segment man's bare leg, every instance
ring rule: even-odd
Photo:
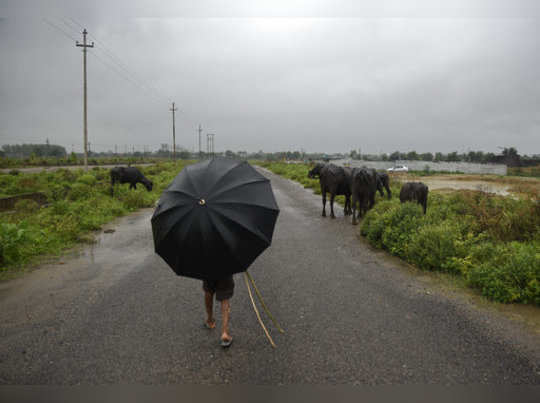
[[[211,292],[205,291],[205,295],[204,297],[207,316],[206,324],[208,328],[214,329],[216,325],[215,320],[213,317],[213,300],[214,296]]]
[[[232,338],[229,333],[229,329],[228,324],[229,326],[230,306],[230,301],[231,300],[228,299],[221,301],[222,325],[222,331],[221,340],[224,341],[228,341],[232,340]]]

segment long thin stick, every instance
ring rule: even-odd
[[[245,281],[248,291],[250,299],[259,322],[265,333],[269,341],[273,348],[277,348],[269,333],[261,319],[259,312],[255,304],[249,284],[248,277],[246,274],[244,277]]]
[[[246,272],[245,272],[254,288],[255,291],[265,311],[272,321],[276,327],[281,333],[285,333],[285,332],[278,323],[277,321],[271,313],[265,303],[260,292],[259,291],[252,277],[247,270]]]

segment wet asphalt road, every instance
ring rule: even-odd
[[[153,251],[149,219],[152,211],[146,210],[124,218],[111,225],[117,232],[100,235],[98,244],[85,248],[79,255],[63,258],[61,264],[48,265],[17,280],[0,284],[0,384],[214,383],[276,384],[489,383],[540,383],[538,335],[530,334],[509,319],[473,306],[461,298],[433,289],[400,267],[399,263],[368,247],[357,238],[356,231],[343,217],[341,207],[336,220],[320,217],[320,198],[290,181],[265,173],[271,178],[278,203],[281,209],[273,244],[254,264],[250,270],[271,309],[286,330],[284,335],[272,330],[277,349],[270,347],[257,322],[241,275],[236,276],[236,291],[232,303],[232,333],[235,339],[230,350],[222,350],[218,344],[219,333],[202,328],[204,312],[200,281],[177,277]]]

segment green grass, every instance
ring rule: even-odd
[[[97,167],[87,171],[62,169],[52,172],[8,174],[0,174],[0,186],[4,196],[37,191],[44,192],[47,196],[48,205],[40,208],[33,200],[22,200],[17,203],[14,211],[0,213],[0,278],[8,278],[44,256],[56,255],[75,245],[92,239],[91,233],[115,218],[145,207],[152,207],[165,188],[188,162],[183,160],[175,165],[169,162],[140,168],[144,175],[154,183],[153,190],[149,193],[140,183],[135,190],[129,190],[127,184],[115,186],[114,198],[110,196],[110,183],[109,170]]]
[[[12,168],[14,169],[24,167],[59,166],[83,166],[83,159],[74,156],[58,157],[43,157],[31,156],[33,157],[21,158],[0,157],[0,168]],[[169,159],[167,158],[147,156],[140,156],[136,157],[132,156],[126,157],[115,156],[107,157],[94,157],[90,156],[88,159],[88,165],[93,166],[98,165],[135,164],[148,163],[165,162]]]
[[[540,204],[537,197],[511,198],[474,191],[462,191],[445,194],[430,192],[427,214],[423,214],[420,205],[413,203],[399,203],[400,184],[391,183],[393,197],[390,201],[382,199],[377,194],[377,204],[366,215],[361,223],[360,232],[373,245],[401,258],[423,270],[445,272],[457,277],[489,299],[504,303],[522,303],[540,306]],[[318,180],[307,179],[308,165],[275,163],[260,164],[273,172],[301,183],[307,188],[318,189]]]

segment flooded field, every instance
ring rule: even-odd
[[[540,180],[535,178],[507,177],[502,177],[489,175],[449,175],[417,176],[409,174],[393,174],[392,178],[401,182],[416,181],[420,181],[426,184],[430,190],[444,191],[465,190],[472,190],[495,194],[502,196],[517,195],[522,194],[536,196],[540,195]]]
[[[487,193],[492,193],[507,197],[511,192],[509,191],[510,185],[507,185],[494,182],[478,181],[461,181],[450,178],[425,177],[420,180],[427,185],[430,190],[460,190],[464,189],[481,191]]]

